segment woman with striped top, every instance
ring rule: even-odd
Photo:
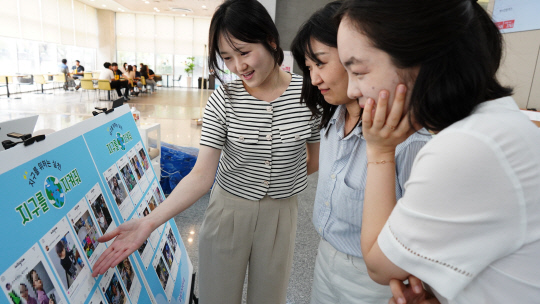
[[[204,304],[225,303],[230,304],[241,303],[244,280],[249,264],[247,303],[266,304],[285,303],[294,247],[297,213],[297,194],[307,187],[307,175],[318,170],[319,121],[312,119],[310,110],[299,102],[303,80],[300,76],[284,72],[280,68],[284,56],[279,44],[279,34],[269,14],[257,0],[227,0],[217,8],[210,25],[209,50],[209,68],[221,72],[220,60],[240,79],[218,88],[208,100],[205,110],[198,159],[191,173],[181,181],[167,199],[147,217],[129,221],[98,240],[106,241],[116,236],[115,240],[94,266],[94,276],[103,273],[140,247],[154,229],[193,204],[213,186],[209,205],[201,228],[199,242],[199,280],[200,302]]]
[[[372,166],[367,159],[366,142],[363,136],[361,117],[363,110],[357,99],[348,96],[348,79],[347,72],[340,61],[337,46],[337,35],[338,29],[332,18],[341,5],[341,1],[334,1],[312,15],[300,29],[293,42],[291,48],[296,61],[303,68],[304,76],[302,99],[312,111],[314,115],[321,117],[321,137],[320,150],[319,175],[313,215],[313,223],[321,238],[315,264],[311,300],[311,304],[342,303],[387,303],[392,296],[390,288],[376,283],[368,276],[360,245],[360,239],[365,185],[368,166]],[[398,199],[404,194],[404,184],[408,179],[415,156],[431,137],[427,131],[423,130],[408,137],[396,148],[395,163],[396,198]],[[371,83],[369,89],[362,91],[364,95],[369,96],[378,90],[379,80],[372,74],[364,77]],[[396,74],[386,78],[396,82],[405,81]]]

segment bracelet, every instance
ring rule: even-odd
[[[380,161],[377,161],[367,162],[367,165],[372,164],[378,164],[376,165],[380,164],[393,163],[395,164],[395,161],[393,160],[384,160]]]

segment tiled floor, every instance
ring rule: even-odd
[[[145,94],[132,98],[128,105],[135,106],[141,113],[141,123],[161,123],[162,141],[180,146],[199,147],[199,140],[201,127],[191,123],[193,119],[199,118],[202,113],[201,106],[203,107],[212,91],[181,88],[160,88],[155,94]],[[60,130],[73,125],[92,116],[91,112],[96,107],[111,107],[111,102],[103,101],[97,101],[94,97],[94,92],[71,91],[67,92],[56,90],[55,94],[42,95],[30,93],[11,95],[21,99],[8,99],[0,97],[0,121],[4,121],[34,115],[39,115],[36,130],[43,129]],[[309,302],[315,257],[319,238],[311,223],[311,219],[317,179],[317,173],[308,178],[309,183],[308,189],[299,195],[299,213],[295,252],[291,277],[288,290],[288,303],[302,304]],[[176,221],[196,272],[198,265],[198,233],[209,199],[208,193],[186,211],[175,217]],[[104,93],[101,98],[106,98]]]

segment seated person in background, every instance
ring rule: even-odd
[[[139,91],[142,91],[142,83],[140,81],[141,74],[138,70],[137,72],[137,65],[133,65],[132,67],[135,74],[135,77],[133,79],[137,81],[134,81],[139,89]]]
[[[62,59],[60,66],[59,64],[60,72],[64,74],[66,79],[66,83],[64,85],[64,90],[68,91],[68,87],[75,87],[76,91],[77,90],[81,87],[76,85],[73,78],[72,78],[70,72],[69,74],[69,69],[67,65],[66,66],[67,61],[66,59]]]
[[[133,66],[129,65],[128,64],[126,73],[123,76],[129,80],[129,87],[132,95],[138,96],[139,92],[134,92],[135,80],[135,73],[133,70]]]
[[[152,75],[150,75],[149,70],[147,65],[143,65],[143,66],[141,69],[141,77],[144,77],[146,81],[147,86],[149,86],[151,87],[151,91],[154,92],[156,83],[153,79],[154,75],[152,70]]]
[[[75,64],[72,68],[72,75],[74,79],[79,79],[83,78],[84,74],[84,67],[81,65],[79,60],[75,60]]]
[[[111,68],[114,74],[115,78],[115,80],[119,80],[119,81],[123,79],[127,80],[127,84],[125,84],[126,91],[129,91],[129,89],[132,85],[132,80],[128,77],[127,73],[122,72],[119,68],[117,64],[118,63],[113,62],[111,65]]]
[[[115,79],[115,75],[111,67],[111,63],[105,61],[104,66],[105,69],[100,72],[99,80],[107,80],[111,83],[111,88],[115,89],[119,97],[122,96],[121,88],[125,88],[124,94],[124,98],[129,101],[127,85],[127,81],[123,81],[117,80]],[[112,63],[115,64],[117,63]]]
[[[152,69],[148,68],[148,66],[147,66],[149,77],[149,79],[151,79],[156,83],[156,87],[158,81],[162,81],[161,76],[162,75],[156,75]]]
[[[126,63],[124,63],[120,68],[119,66],[119,70],[124,74],[128,73],[127,72],[127,68],[128,64]]]

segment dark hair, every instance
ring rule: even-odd
[[[107,70],[111,65],[111,63],[107,62],[106,61],[103,65]]]
[[[146,65],[143,65],[140,70],[141,77],[142,75],[143,77],[148,78],[148,69]]]
[[[301,102],[305,103],[312,113],[313,117],[321,117],[320,128],[325,128],[336,111],[337,106],[327,103],[318,89],[312,85],[309,68],[304,63],[306,57],[317,63],[322,63],[314,53],[311,43],[312,38],[330,47],[337,48],[337,33],[338,29],[337,25],[332,18],[342,4],[342,1],[334,1],[326,5],[314,13],[301,27],[294,39],[291,45],[291,51],[296,61],[303,71],[303,82],[301,96]]]
[[[78,63],[80,63],[80,61],[78,60],[74,60]]]
[[[280,40],[278,31],[270,15],[261,3],[256,0],[226,0],[217,8],[211,20],[209,31],[209,53],[208,66],[210,70],[223,72],[218,62],[218,55],[220,58],[219,43],[220,36],[223,35],[233,49],[237,50],[232,44],[231,39],[234,38],[247,43],[260,43],[272,54],[275,63],[278,67],[282,64],[284,57],[284,53],[280,46]],[[222,84],[222,78],[215,71],[215,75]],[[275,50],[270,43],[275,43],[276,47]]]
[[[117,66],[119,65],[115,62],[114,61],[111,65],[111,66],[115,67],[113,66]]]
[[[133,66],[132,65],[128,65],[127,70],[127,72],[129,72],[133,71]]]
[[[62,252],[65,248],[65,247],[62,241],[59,241],[56,245],[55,247],[57,255],[59,256],[63,253]]]
[[[60,61],[64,64],[66,64],[67,63],[67,59],[63,59]]]
[[[125,63],[124,62],[123,67],[126,68],[127,63]]]
[[[503,49],[503,40],[501,34],[485,10],[473,0],[448,0],[444,1],[418,0],[397,1],[393,0],[347,0],[336,15],[337,21],[347,16],[357,29],[368,37],[375,47],[389,54],[396,66],[401,69],[415,67],[420,68],[415,81],[408,110],[419,124],[434,131],[439,131],[468,116],[479,103],[511,95],[512,89],[501,85],[496,78],[496,73],[500,65]]]

